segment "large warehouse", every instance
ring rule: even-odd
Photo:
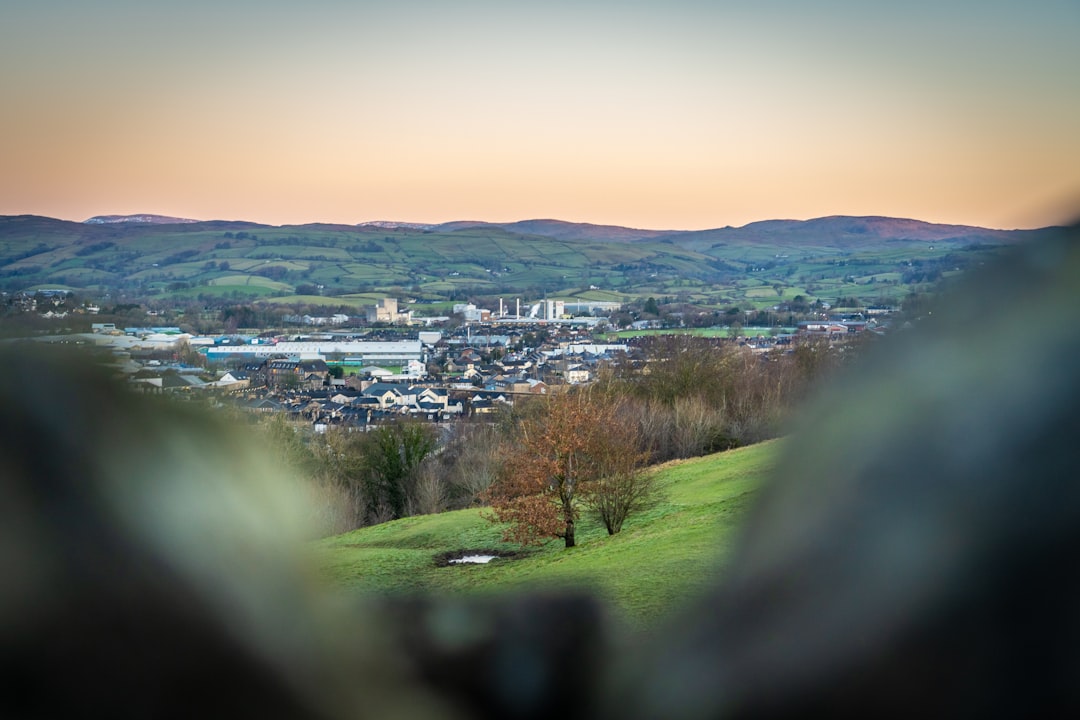
[[[238,357],[262,358],[281,356],[299,359],[356,359],[364,364],[377,364],[402,365],[411,360],[424,361],[421,340],[396,341],[334,341],[280,342],[272,344],[253,344],[218,346],[207,349],[207,358],[212,361]]]

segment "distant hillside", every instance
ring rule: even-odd
[[[134,298],[229,298],[289,304],[350,304],[385,295],[424,303],[514,297],[529,301],[545,297],[611,302],[653,297],[698,315],[706,308],[770,309],[792,299],[889,303],[959,271],[1003,245],[1034,239],[1051,230],[1003,231],[889,218],[831,217],[805,221],[771,220],[735,228],[674,232],[540,220],[498,224],[463,221],[432,226],[384,221],[357,225],[323,224],[273,226],[241,221],[191,221],[147,215],[127,216],[125,220],[78,223],[26,215],[0,217],[0,290],[8,292],[38,287],[67,287]]]
[[[135,223],[158,224],[196,223],[198,220],[180,218],[149,214],[137,214],[135,215],[109,215],[95,216],[84,221],[87,224]]]
[[[606,242],[631,242],[652,239],[671,234],[673,231],[644,230],[617,226],[574,223],[549,219],[538,219],[504,223],[493,223],[473,221],[457,221],[434,226],[438,230],[449,231],[482,227],[496,227],[512,232],[527,234],[566,240],[592,240]]]
[[[663,236],[684,245],[697,248],[720,243],[751,243],[781,245],[809,245],[834,248],[847,248],[865,246],[869,243],[913,242],[917,243],[948,242],[956,245],[989,244],[1004,244],[1027,238],[1038,231],[1006,231],[959,225],[937,224],[914,220],[871,216],[865,217],[831,216],[804,221],[790,220],[771,220],[756,222],[737,228],[731,227],[699,231],[674,233]]]
[[[368,221],[356,224],[358,227],[362,227],[382,229],[411,229],[428,230],[437,227],[437,225],[396,221]]]
[[[512,232],[566,240],[590,240],[604,242],[635,242],[645,240],[666,240],[680,245],[697,247],[706,244],[732,242],[774,244],[810,243],[816,246],[839,248],[888,241],[975,243],[1007,243],[1023,237],[1031,231],[996,230],[970,226],[929,223],[917,220],[881,217],[831,216],[809,220],[769,220],[756,222],[740,227],[728,227],[698,231],[638,229],[616,226],[573,223],[548,219],[527,220],[509,223],[494,223],[478,221],[458,221],[425,227],[442,231],[455,231],[480,228],[499,228]]]

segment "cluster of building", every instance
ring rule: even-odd
[[[545,300],[523,309],[519,301],[512,311],[501,302],[496,312],[465,303],[452,308],[466,322],[455,330],[387,328],[349,331],[335,328],[288,335],[247,335],[193,336],[174,326],[118,327],[109,323],[94,323],[90,334],[63,336],[64,342],[80,342],[108,348],[117,356],[118,367],[139,387],[150,392],[215,393],[253,412],[285,412],[306,418],[318,426],[339,424],[363,426],[405,416],[440,422],[486,413],[523,397],[558,392],[561,387],[591,382],[601,364],[623,361],[632,350],[627,344],[595,344],[590,327],[600,317],[569,317],[566,311],[593,312],[606,308],[572,307],[563,301]],[[821,335],[833,338],[875,329],[876,319],[845,318],[802,322],[794,334],[773,334],[745,337],[738,340],[752,352],[767,352],[794,341],[795,337]],[[367,310],[367,320],[374,324],[398,325],[410,322],[412,313],[399,311],[396,300],[386,298]],[[345,326],[335,318],[313,319],[312,324]]]
[[[502,406],[510,406],[522,398],[555,392],[560,386],[590,381],[597,365],[625,352],[625,345],[608,348],[572,346],[501,355],[469,346],[453,347],[446,344],[434,354],[431,373],[396,373],[373,366],[343,377],[336,377],[331,368],[340,367],[339,361],[293,359],[277,357],[227,372],[216,383],[237,405],[254,412],[285,412],[315,424],[316,428],[332,425],[363,427],[405,417],[439,423],[490,413]]]
[[[32,313],[47,319],[59,319],[66,318],[69,314],[84,315],[97,315],[100,311],[100,307],[93,302],[77,303],[73,302],[71,292],[64,289],[40,289],[32,291],[19,291],[10,295],[6,292],[0,293],[4,303],[17,312]]]
[[[253,412],[285,412],[320,426],[338,424],[365,427],[404,416],[438,423],[488,413],[525,397],[557,392],[563,386],[590,382],[601,364],[616,361],[629,349],[623,344],[596,344],[585,329],[535,322],[510,328],[465,326],[454,331],[328,332],[283,336],[191,336],[174,327],[116,328],[106,323],[94,324],[95,333],[63,337],[65,342],[83,342],[112,350],[118,367],[136,387],[149,392],[197,395],[209,393]]]
[[[363,319],[369,324],[409,325],[413,323],[413,314],[411,310],[399,310],[397,300],[392,298],[382,298],[374,305],[365,308]],[[348,324],[356,319],[351,316],[340,312],[329,316],[297,315],[283,315],[283,322],[299,325],[320,326],[340,326]]]

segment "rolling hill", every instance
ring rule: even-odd
[[[511,232],[563,240],[582,240],[604,242],[630,242],[655,239],[672,234],[672,231],[646,230],[617,226],[574,223],[549,219],[539,219],[504,223],[458,221],[436,225],[433,229],[444,231],[451,231],[480,228],[499,228]]]
[[[272,226],[240,221],[196,221],[141,215],[82,223],[26,215],[0,217],[0,290],[10,292],[47,286],[132,298],[259,297],[265,302],[294,303],[296,296],[336,297],[367,293],[388,294],[421,302],[459,300],[486,296],[587,298],[598,292],[617,299],[656,296],[696,305],[765,307],[800,294],[808,298],[897,298],[957,271],[1002,246],[1035,238],[1048,230],[1006,231],[887,218],[831,217],[805,221],[769,220],[735,228],[674,232],[538,220],[499,224],[463,221],[432,226],[386,222],[356,225],[320,224]]]

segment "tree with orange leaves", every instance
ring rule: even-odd
[[[539,411],[520,420],[518,427],[518,441],[512,447],[500,475],[487,494],[493,513],[492,521],[509,524],[503,536],[507,540],[526,544],[539,542],[545,538],[564,538],[566,548],[575,546],[575,530],[583,496],[595,500],[594,491],[625,486],[613,482],[603,485],[599,481],[637,474],[647,455],[639,450],[639,437],[635,423],[620,415],[618,403],[607,397],[585,391],[556,394],[545,398]]]

